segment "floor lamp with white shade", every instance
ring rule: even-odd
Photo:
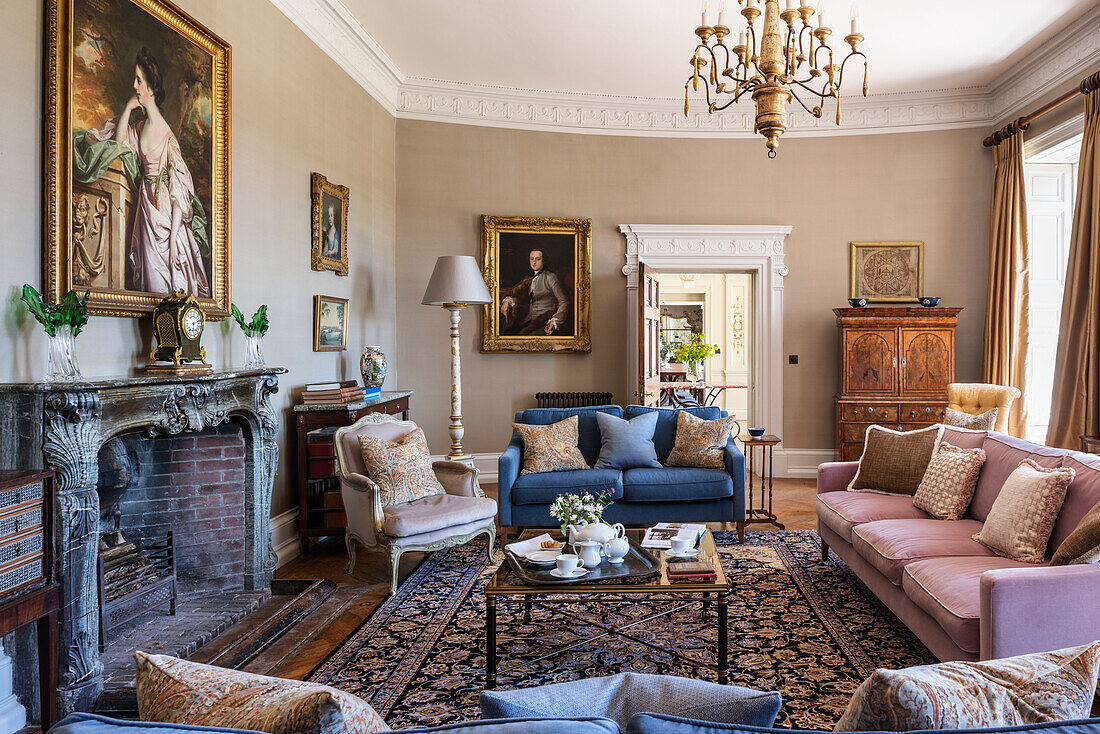
[[[422,300],[422,304],[442,307],[450,312],[451,366],[451,410],[449,432],[451,439],[451,449],[446,459],[467,462],[472,461],[472,457],[463,451],[462,440],[464,429],[462,424],[461,403],[460,335],[459,326],[462,310],[470,305],[479,305],[491,303],[491,297],[475,258],[471,256],[443,256],[438,258]]]

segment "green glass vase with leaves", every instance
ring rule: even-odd
[[[260,348],[260,341],[269,328],[269,321],[267,315],[267,305],[261,305],[255,313],[250,321],[246,323],[243,314],[235,304],[231,304],[231,311],[234,319],[240,327],[246,338],[246,359],[244,369],[261,369],[265,367]]]
[[[83,377],[76,358],[75,347],[75,338],[88,321],[87,303],[91,292],[87,290],[82,296],[71,290],[54,305],[46,303],[40,293],[28,284],[24,284],[20,298],[26,305],[29,311],[42,326],[48,337],[48,356],[47,369],[44,379],[47,383],[79,380]]]

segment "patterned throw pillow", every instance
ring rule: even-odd
[[[395,441],[360,435],[359,441],[365,466],[369,477],[381,489],[381,502],[383,506],[399,504],[446,492],[435,475],[423,430],[419,427]]]
[[[1100,562],[1100,503],[1097,503],[1082,519],[1074,530],[1060,545],[1054,554],[1050,563],[1051,566],[1094,563]]]
[[[879,669],[864,682],[853,696],[835,731],[896,731],[950,729],[980,729],[1028,725],[1046,722],[1088,718],[1100,671],[1100,641],[1088,645],[1061,650],[979,662],[951,662],[910,668],[898,671]]]
[[[935,518],[943,520],[958,520],[963,516],[974,494],[980,471],[986,459],[986,453],[982,448],[964,449],[945,443],[941,443],[929,464],[913,499],[914,506],[927,512]]]
[[[724,454],[732,429],[737,422],[733,415],[708,421],[681,410],[677,417],[675,443],[665,463],[666,466],[676,466],[721,469],[725,467]]]
[[[579,421],[577,416],[572,416],[551,425],[535,425],[512,423],[513,429],[520,435],[524,444],[522,474],[589,469],[587,462],[578,447],[579,429]]]
[[[974,430],[984,430],[989,431],[994,430],[998,413],[998,407],[980,414],[972,414],[946,407],[942,423],[949,426]]]
[[[855,476],[847,489],[851,491],[863,491],[886,494],[914,495],[918,489],[931,459],[940,442],[944,429],[942,425],[906,432],[891,430],[878,425],[870,425],[866,432],[864,450]]]
[[[1026,458],[1006,479],[988,514],[983,527],[972,538],[999,555],[1025,563],[1042,563],[1048,542],[1068,487],[1076,474],[1073,468],[1045,468]]]
[[[263,676],[196,663],[163,655],[150,655],[136,650],[136,690],[140,718],[144,721],[244,729],[279,734],[362,734],[391,730],[368,703],[357,697],[324,685]]]

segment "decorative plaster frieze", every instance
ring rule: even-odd
[[[785,263],[785,240],[794,227],[769,225],[652,225],[624,224],[619,226],[626,239],[626,262],[621,270],[631,284],[636,285],[639,260],[659,269],[664,264],[689,258],[693,266],[702,269],[716,269],[729,268],[733,260],[756,259],[764,261],[776,276],[771,283],[774,288],[783,288],[783,277],[790,273]]]
[[[392,114],[400,118],[508,128],[578,133],[672,137],[754,138],[751,105],[714,115],[698,111],[687,117],[682,114],[683,99],[679,97],[657,98],[576,93],[460,83],[405,75],[341,0],[270,0],[279,9]],[[795,105],[790,114],[790,128],[784,137],[798,137],[926,131],[989,126],[1007,116],[1019,114],[1045,94],[1100,64],[1100,5],[1001,74],[988,86],[860,97],[857,93],[843,98],[843,125],[835,125],[835,103],[830,100],[820,120]]]

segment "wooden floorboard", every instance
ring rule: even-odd
[[[302,680],[352,633],[389,594],[389,564],[381,554],[359,552],[357,567],[352,575],[343,573],[348,557],[342,538],[332,538],[313,543],[308,555],[296,558],[277,572],[277,578],[312,579],[329,579],[338,585],[338,591],[305,622],[266,651],[245,669],[254,672]],[[816,486],[815,480],[776,479],[774,494],[774,510],[788,530],[816,528],[815,504]],[[407,553],[402,556],[400,573],[402,580],[425,556],[420,553]],[[733,523],[710,523],[710,528],[732,530]],[[767,525],[751,525],[748,532],[775,529]],[[483,485],[488,496],[496,497],[496,485]]]

